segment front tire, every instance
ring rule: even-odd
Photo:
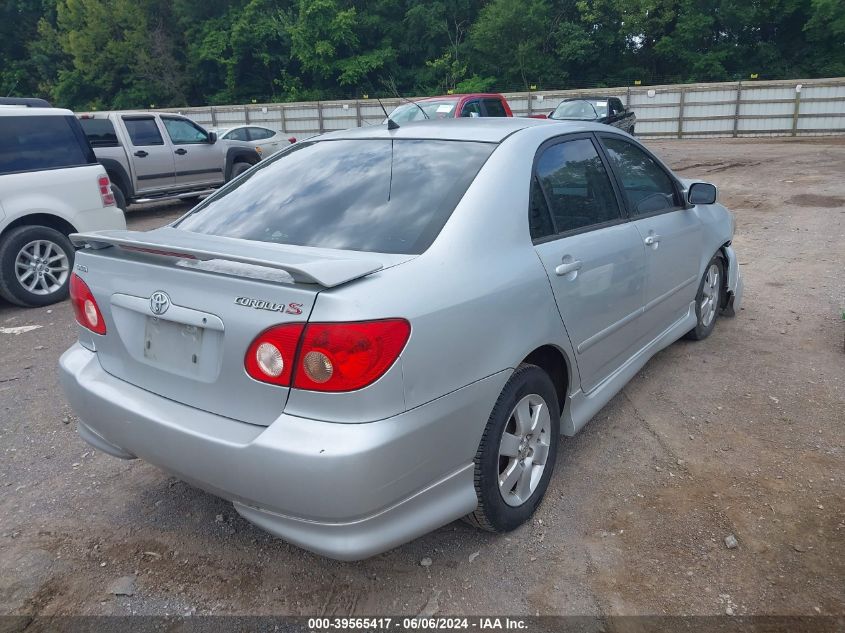
[[[695,301],[697,322],[696,327],[688,332],[685,337],[690,340],[700,341],[706,338],[712,333],[723,304],[724,292],[725,267],[723,258],[718,254],[709,261],[701,280]]]
[[[36,307],[45,306],[65,299],[68,295],[68,285],[73,265],[75,250],[67,237],[54,229],[43,226],[22,226],[11,230],[0,243],[0,295],[8,301],[24,307]]]
[[[229,180],[233,180],[249,169],[253,165],[243,162],[236,162],[232,167]]]
[[[511,531],[531,518],[544,496],[555,465],[559,438],[560,414],[555,387],[547,373],[535,365],[521,364],[505,385],[490,415],[475,458],[475,486],[478,503],[478,508],[464,519],[469,523],[484,530],[495,532]]]

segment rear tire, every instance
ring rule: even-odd
[[[13,228],[0,242],[0,295],[8,301],[22,307],[36,307],[45,306],[65,299],[68,295],[68,284],[73,267],[75,250],[68,238],[57,230],[44,226],[32,225]]]
[[[724,290],[725,268],[724,259],[718,253],[710,261],[706,267],[697,292],[695,301],[697,322],[696,327],[689,331],[684,337],[690,340],[700,341],[708,337],[712,332],[722,308],[725,294]]]
[[[548,374],[535,365],[521,364],[505,385],[490,415],[475,458],[475,486],[478,503],[478,508],[464,519],[472,525],[491,532],[508,532],[529,520],[542,500],[555,466],[559,437],[560,416],[556,390]]]

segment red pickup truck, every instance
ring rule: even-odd
[[[392,111],[388,118],[400,124],[407,122],[428,119],[434,119],[468,117],[512,117],[513,113],[504,97],[500,94],[492,93],[477,93],[471,94],[450,95],[426,98],[403,103]]]

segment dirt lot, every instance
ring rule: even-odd
[[[227,503],[188,486],[139,461],[123,462],[93,451],[76,436],[74,418],[60,390],[56,370],[57,357],[76,337],[69,305],[26,311],[0,303],[0,327],[42,326],[20,334],[0,334],[0,613],[41,614],[211,613],[306,614],[438,613],[443,614],[845,614],[845,452],[845,359],[841,313],[845,295],[845,139],[665,141],[649,143],[683,176],[710,179],[721,187],[723,201],[738,213],[736,245],[746,278],[746,303],[738,318],[720,320],[713,336],[702,343],[678,342],[658,355],[577,437],[563,441],[557,469],[545,501],[532,523],[504,537],[482,533],[458,522],[366,562],[344,564],[317,557],[271,537],[241,519]],[[129,222],[134,228],[157,226],[183,209],[172,205],[130,211]],[[114,596],[107,591],[115,578],[134,575],[134,596]],[[739,546],[728,550],[723,539],[733,533]]]

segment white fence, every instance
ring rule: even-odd
[[[826,79],[650,86],[635,86],[623,88],[505,93],[516,116],[547,114],[565,98],[594,94],[618,96],[637,113],[636,135],[647,137],[739,137],[769,135],[789,136],[845,134],[845,78]],[[236,125],[255,124],[279,130],[301,139],[333,130],[380,124],[384,117],[381,107],[375,99],[201,107],[166,110],[184,114],[206,127],[230,127]],[[400,103],[400,99],[381,99],[388,112]]]

